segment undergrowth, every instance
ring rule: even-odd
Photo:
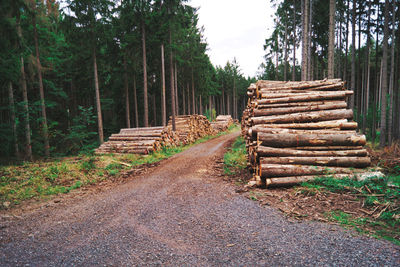
[[[25,162],[20,165],[0,166],[0,209],[8,208],[19,204],[23,201],[30,199],[47,199],[52,197],[53,195],[67,193],[78,188],[94,184],[108,179],[117,177],[126,171],[134,168],[140,165],[155,163],[181,152],[196,144],[204,142],[211,139],[237,130],[238,126],[232,125],[228,130],[213,136],[206,136],[189,145],[173,147],[165,147],[161,150],[155,152],[148,155],[126,154],[121,155],[113,154],[93,155],[93,151],[81,154],[77,157],[66,157],[45,161],[29,162]]]
[[[363,212],[357,211],[353,214],[348,213],[340,210],[326,213],[325,215],[329,220],[337,222],[344,226],[353,228],[359,232],[364,234],[368,234],[377,237],[384,238],[400,246],[400,176],[387,176],[382,178],[373,178],[360,181],[350,178],[339,179],[329,178],[316,178],[315,180],[303,183],[299,188],[300,192],[309,196],[314,195],[318,192],[322,192],[327,191],[337,193],[353,195],[362,204]]]
[[[247,164],[246,153],[245,143],[244,139],[241,136],[236,139],[229,151],[224,154],[224,173],[230,175],[232,175],[246,168]]]

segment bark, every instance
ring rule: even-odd
[[[342,119],[340,120],[326,121],[307,123],[293,123],[271,124],[264,124],[256,125],[250,128],[249,129],[249,135],[255,134],[260,130],[264,129],[265,128],[277,128],[300,129],[311,129],[315,130],[320,129],[332,129],[347,130],[351,130],[356,129],[358,123],[354,122],[349,122],[348,123],[346,119]]]
[[[353,116],[353,111],[349,109],[342,109],[338,110],[317,111],[311,112],[297,113],[281,115],[270,116],[260,117],[255,117],[251,118],[251,122],[256,125],[256,124],[277,123],[282,123],[305,122],[312,122],[332,120],[343,119],[351,119]]]
[[[154,92],[152,96],[153,113],[153,126],[156,126],[157,124],[157,110],[156,99],[156,95]]]
[[[381,104],[381,120],[380,143],[380,148],[384,147],[386,144],[387,127],[386,126],[386,115],[387,99],[386,97],[388,92],[387,73],[387,65],[388,47],[389,25],[389,0],[385,0],[384,31],[383,45],[382,66],[382,81]]]
[[[282,148],[278,148],[263,146],[257,146],[256,151],[259,156],[278,157],[320,157],[324,156],[328,157],[363,157],[368,155],[368,151],[364,149],[354,150],[327,150],[323,151],[319,150],[299,150]]]
[[[345,99],[347,95],[351,95],[353,91],[339,91],[335,92],[316,92],[308,94],[290,94],[290,96],[270,99],[262,99],[257,102],[260,104],[272,104],[276,103],[295,102],[314,101],[340,99]]]
[[[287,81],[287,77],[288,55],[288,32],[287,17],[285,20],[285,24],[284,41],[284,81]]]
[[[352,14],[352,39],[351,58],[351,90],[355,91],[356,89],[356,66],[355,68],[356,61],[355,52],[355,48],[356,28],[355,30],[356,22],[356,1],[353,1]],[[354,95],[350,97],[350,103],[349,108],[354,109],[355,102]]]
[[[323,178],[329,178],[340,179],[358,176],[357,174],[353,173],[349,174],[340,174],[320,175],[311,175],[286,177],[272,178],[266,179],[265,184],[268,188],[268,186],[273,186],[277,185],[281,186],[285,186],[297,184],[304,182],[310,181],[320,177]]]
[[[370,80],[370,27],[371,5],[371,1],[368,1],[368,10],[367,31],[367,35],[366,54],[365,59],[366,57],[365,70],[365,76],[366,78],[362,80],[365,82],[365,90],[363,90],[364,95],[363,98],[363,113],[362,128],[362,132],[365,133],[366,131],[367,118],[367,114],[369,106],[369,102]]]
[[[212,113],[212,98],[210,94],[209,97],[209,111],[210,119],[213,120]]]
[[[326,156],[322,157],[323,156],[314,157],[316,156],[308,157],[302,156],[304,157],[264,157],[260,158],[260,164],[291,164],[304,165],[325,166],[348,167],[353,167],[362,168],[370,166],[371,162],[370,157],[339,157],[329,156],[331,157]]]
[[[183,108],[182,106],[183,110],[183,115],[186,115],[186,90],[184,86],[183,85],[182,94],[182,102]]]
[[[127,128],[129,128],[131,127],[130,120],[130,110],[129,91],[129,84],[128,79],[127,66],[126,57],[124,54],[123,60],[124,76],[124,80],[125,98],[125,104],[126,118],[126,122]]]
[[[365,145],[366,139],[364,135],[341,133],[333,134],[326,134],[322,135],[318,134],[293,134],[283,133],[278,135],[274,134],[258,132],[258,141],[262,142],[262,145],[266,146],[279,147],[304,146],[354,146]]]
[[[389,95],[388,126],[388,143],[389,147],[392,143],[393,139],[393,112],[394,90],[394,84],[395,78],[394,80],[395,52],[395,36],[396,8],[395,2],[392,3],[393,8],[392,13],[392,31],[391,62],[390,76],[389,87]]]
[[[42,75],[42,70],[40,60],[40,58],[38,40],[38,36],[36,24],[36,1],[33,5],[33,12],[34,12],[32,21],[34,33],[35,52],[36,54],[36,66],[38,74],[39,89],[40,93],[40,98],[42,118],[42,127],[44,143],[44,148],[45,156],[48,157],[50,156],[50,148],[49,141],[48,128],[47,119],[46,108],[45,104],[44,89]]]
[[[9,82],[8,85],[8,90],[10,109],[10,117],[12,125],[13,136],[14,150],[15,155],[18,159],[20,156],[18,143],[17,130],[16,118],[15,111],[14,95],[13,91],[12,82]]]
[[[292,81],[295,81],[296,79],[296,47],[296,30],[297,32],[296,26],[297,28],[296,21],[296,0],[293,0],[293,6],[294,4],[293,13],[293,58],[292,75]]]
[[[99,141],[101,145],[104,141],[103,126],[102,119],[102,115],[101,108],[99,83],[98,79],[97,62],[95,47],[94,45],[93,49],[93,53],[94,79],[95,84],[96,104],[98,121],[98,125]]]
[[[271,164],[260,164],[259,167],[260,177],[282,177],[293,176],[316,175],[340,174],[351,174],[358,171],[352,168],[348,168],[332,167],[328,168],[321,166],[311,166],[293,165]]]
[[[291,107],[273,108],[259,109],[255,109],[253,113],[253,116],[262,116],[287,114],[292,113],[310,111],[329,110],[346,108],[348,104],[344,101],[337,102],[330,103],[328,104],[316,105],[312,105],[296,107]]]
[[[171,117],[172,127],[172,131],[176,131],[175,116],[176,116],[175,103],[175,89],[173,63],[172,43],[172,35],[171,28],[169,28],[169,35],[170,53],[169,57],[170,65],[170,82],[171,102]]]
[[[147,69],[146,50],[146,42],[145,25],[143,21],[141,26],[142,30],[142,44],[143,64],[143,74],[144,88],[143,86],[144,94],[143,98],[144,108],[144,126],[147,127],[148,127],[148,92],[147,73]]]
[[[196,114],[195,105],[195,95],[194,80],[194,71],[192,66],[191,74],[192,88],[192,114]]]
[[[191,104],[190,93],[189,82],[187,82],[187,106],[188,104],[187,109],[188,107],[187,114],[190,115],[191,113]]]
[[[302,46],[302,80],[306,80],[307,78],[308,64],[308,51],[307,47],[309,35],[308,23],[309,19],[309,0],[302,0],[301,5],[302,3],[302,27],[303,31]]]
[[[164,53],[164,44],[161,44],[161,54],[162,72],[162,108],[161,106],[162,112],[162,125],[165,126],[166,126],[167,123],[166,118],[166,89],[165,72]]]
[[[347,77],[348,59],[348,50],[349,32],[349,20],[350,8],[349,6],[350,0],[347,0],[347,9],[346,14],[347,12],[346,21],[346,29],[345,46],[345,61],[343,67],[344,68],[343,73],[343,80],[347,81],[348,80]]]
[[[134,75],[133,79],[134,85],[133,83],[134,87],[134,92],[133,90],[134,96],[134,101],[135,117],[135,127],[138,128],[139,126],[139,119],[138,112],[137,95],[136,80],[136,76]]]
[[[336,5],[336,1],[334,0],[330,0],[329,11],[329,37],[328,58],[328,78],[333,78],[334,76],[334,52],[335,46],[334,48],[335,42],[335,21]]]
[[[178,90],[177,73],[177,67],[176,62],[175,60],[174,67],[174,77],[175,93],[175,106],[176,114],[178,117],[179,113],[179,109]]]
[[[322,105],[337,105],[341,106],[346,102],[342,100],[333,100],[331,101],[319,101],[299,102],[286,103],[268,104],[258,104],[258,102],[255,102],[254,104],[254,108],[262,109],[273,108],[293,107],[307,106]]]
[[[307,47],[307,76],[306,74],[307,80],[313,80],[312,75],[312,59],[311,61],[312,56],[311,49],[312,23],[313,2],[313,0],[309,0],[309,18],[307,24],[308,22],[308,31],[309,33]]]

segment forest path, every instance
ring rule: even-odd
[[[336,226],[314,222],[291,222],[279,212],[272,208],[260,206],[258,202],[250,200],[234,192],[234,187],[218,177],[212,167],[215,161],[223,156],[226,147],[239,133],[232,133],[195,146],[166,160],[146,174],[135,178],[128,182],[97,194],[90,194],[74,202],[34,211],[19,218],[2,218],[0,224],[0,266],[33,266],[110,265],[121,266],[144,265],[244,265],[248,266],[265,265],[316,265],[367,266],[380,265],[395,266],[400,264],[400,251],[398,247],[388,242],[357,236]]]

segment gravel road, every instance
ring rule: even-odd
[[[145,175],[133,178],[128,182],[96,194],[89,194],[78,200],[64,201],[53,206],[32,211],[19,218],[3,215],[0,224],[0,266],[79,266],[108,265],[117,266],[147,265],[190,266],[194,265],[209,266],[249,266],[270,265],[301,266],[307,265],[318,266],[324,265],[347,266],[400,266],[400,248],[391,243],[370,238],[357,236],[354,232],[344,230],[336,226],[315,222],[291,222],[275,209],[262,206],[234,192],[233,186],[225,182],[213,174],[212,164],[216,159],[221,157],[228,142],[237,137],[238,133],[232,133],[195,146],[163,162]]]

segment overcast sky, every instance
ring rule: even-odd
[[[271,17],[275,12],[268,0],[191,0],[190,3],[192,7],[200,7],[198,12],[199,16],[199,26],[204,26],[205,30],[204,34],[209,45],[209,49],[208,53],[214,65],[224,66],[228,60],[232,61],[235,56],[241,68],[242,73],[247,76],[255,76],[258,67],[263,61],[263,45],[271,30],[273,25],[273,18]]]

